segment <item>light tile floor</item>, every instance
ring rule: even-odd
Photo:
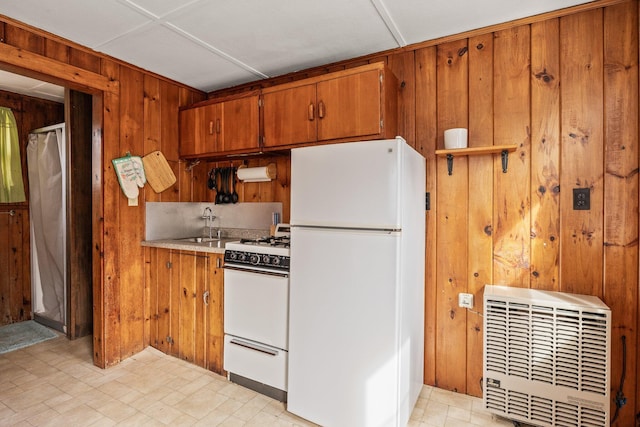
[[[315,426],[310,423],[286,411],[284,404],[227,381],[226,378],[149,348],[115,366],[105,370],[95,367],[92,362],[91,337],[70,341],[60,337],[0,356],[0,426],[280,426]],[[483,411],[480,399],[431,387],[425,385],[408,425],[416,427],[512,426],[510,421],[498,419]]]

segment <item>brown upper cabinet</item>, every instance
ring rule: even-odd
[[[398,81],[383,63],[379,62],[263,89],[261,94],[254,92],[225,99],[204,101],[180,111],[180,156],[184,158],[211,158],[286,149],[294,146],[368,139],[393,138],[397,133],[397,99]]]
[[[208,101],[180,111],[180,157],[204,157],[216,155],[222,153],[242,153],[255,152],[259,150],[259,99],[257,94],[219,101]]]
[[[263,127],[263,148],[266,150],[324,141],[333,142],[361,139],[391,138],[396,136],[397,128],[397,79],[381,62],[367,65],[264,89],[262,93]]]

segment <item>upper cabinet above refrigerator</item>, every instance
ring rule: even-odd
[[[397,135],[397,80],[382,62],[363,66],[263,89],[264,140],[263,145],[265,149],[280,148],[315,142],[367,139],[392,138]]]

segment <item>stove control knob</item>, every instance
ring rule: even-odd
[[[270,260],[270,259],[269,255],[263,255],[262,260],[263,264],[269,264]]]
[[[272,263],[274,265],[279,265],[281,261],[280,258],[281,257],[276,256],[274,258],[273,256]]]
[[[259,255],[255,254],[252,254],[250,257],[250,263],[254,265],[257,265],[259,263],[260,259]]]
[[[231,260],[235,260],[237,257],[237,253],[235,251],[231,251],[229,255],[229,257]]]
[[[241,261],[245,261],[246,259],[246,255],[244,253],[240,253],[238,257],[239,260]]]

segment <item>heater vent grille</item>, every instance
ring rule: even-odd
[[[484,401],[486,409],[509,418],[543,425],[608,426],[609,397],[610,310],[596,297],[487,285],[485,289],[484,322],[484,372],[485,386]]]

